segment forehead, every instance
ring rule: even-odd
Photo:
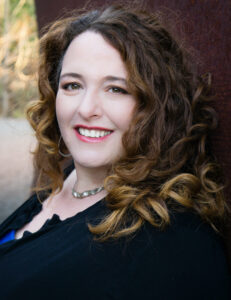
[[[97,72],[103,76],[113,75],[126,77],[127,73],[126,68],[117,49],[116,49],[107,42],[101,34],[91,31],[87,31],[74,38],[69,46],[64,56],[61,74],[65,72],[77,72],[97,73]]]

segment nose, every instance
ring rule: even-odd
[[[88,90],[82,95],[77,111],[78,109],[78,114],[84,119],[98,118],[99,117],[102,115],[102,109],[99,96],[96,91],[92,91]]]

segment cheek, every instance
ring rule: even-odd
[[[67,105],[67,99],[63,99],[63,97],[60,97],[59,94],[57,94],[55,107],[56,113],[56,117],[59,125],[60,125],[70,120],[71,116],[72,109],[70,109],[70,105]]]
[[[122,131],[126,131],[128,128],[130,124],[133,117],[135,107],[135,103],[133,101],[130,103],[125,104],[127,105],[116,106],[112,108],[111,109],[112,114],[111,117],[113,118],[114,122],[118,128]]]

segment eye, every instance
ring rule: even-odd
[[[77,90],[81,88],[81,85],[80,84],[75,82],[70,82],[72,83],[66,83],[61,86],[62,88],[63,89],[68,91]]]
[[[118,87],[114,86],[112,87],[111,87],[107,90],[110,92],[116,94],[128,94],[128,93],[125,89]]]

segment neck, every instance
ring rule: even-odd
[[[90,190],[103,186],[104,179],[106,178],[107,174],[107,169],[105,168],[91,168],[93,169],[85,168],[83,167],[75,164],[76,173],[76,177],[77,179],[74,186],[76,191],[80,192],[80,193],[87,190]]]

